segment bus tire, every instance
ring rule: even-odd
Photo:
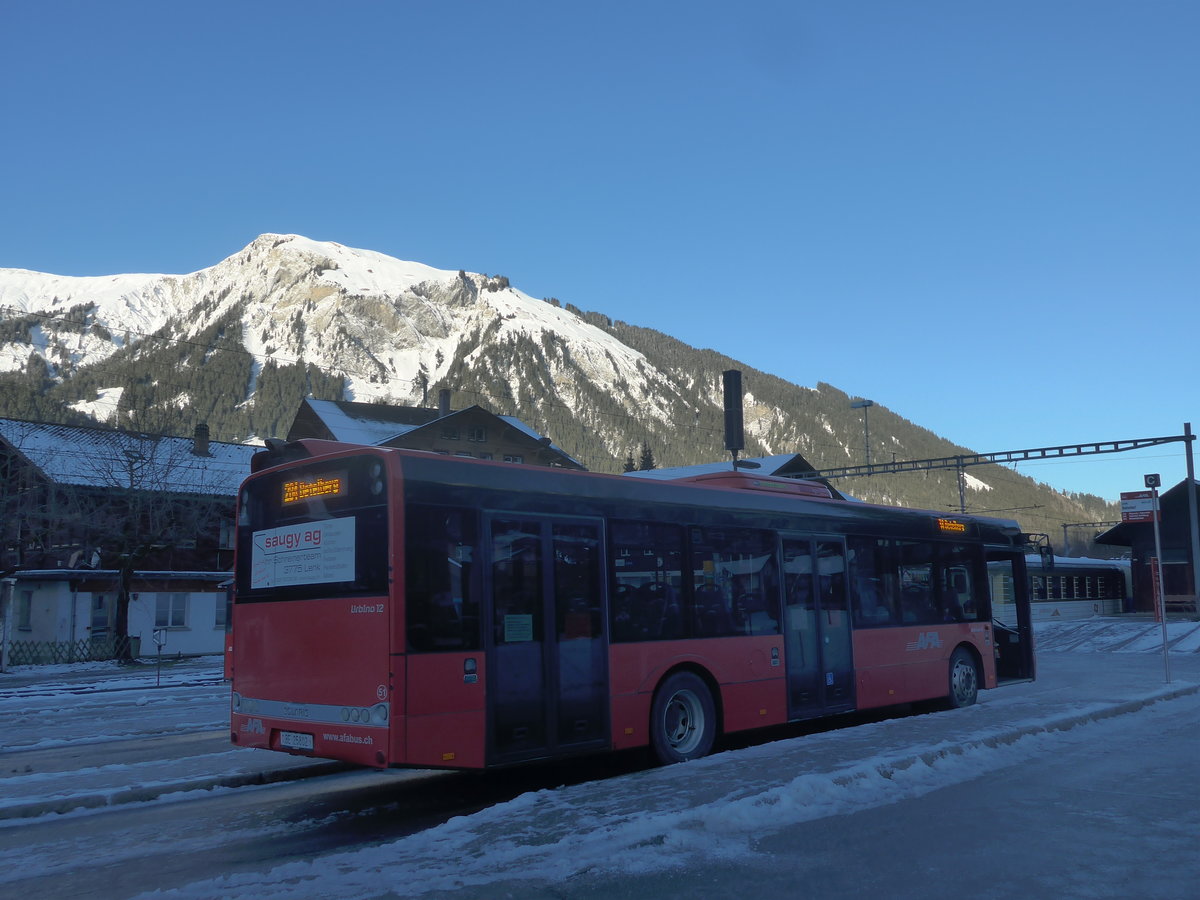
[[[716,736],[716,712],[712,695],[706,683],[697,674],[681,670],[668,677],[659,687],[655,694],[651,712],[650,735],[653,751],[659,763],[665,765],[700,758],[711,752]]]
[[[980,676],[978,667],[972,654],[965,647],[957,647],[952,655],[949,664],[949,692],[945,701],[946,708],[952,709],[968,707],[977,702]]]

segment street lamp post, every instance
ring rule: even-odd
[[[870,407],[875,406],[874,402],[868,399],[862,399],[851,402],[851,409],[863,409],[864,438],[865,460],[869,476],[870,472],[871,461],[869,435],[868,411]]]

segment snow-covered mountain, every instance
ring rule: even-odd
[[[0,416],[47,420],[97,421],[143,430],[187,435],[202,420],[217,439],[236,440],[284,434],[303,396],[433,406],[439,389],[451,389],[455,409],[473,404],[521,418],[593,470],[616,471],[646,443],[660,466],[725,460],[720,372],[733,366],[744,371],[747,456],[800,453],[821,468],[861,463],[863,430],[846,394],[827,384],[799,387],[708,350],[698,350],[660,333],[524,294],[501,276],[450,271],[295,235],[265,234],[215,266],[185,275],[134,274],[79,278],[0,268]],[[1091,501],[1069,498],[1010,472],[1003,491],[990,467],[975,470],[967,488],[980,507],[1047,506],[1047,491],[1071,522],[1107,518]],[[878,406],[872,412],[873,457],[914,459],[968,452]],[[852,490],[864,499],[944,508],[958,498],[953,472],[861,479]]]
[[[625,381],[634,387],[634,400],[653,408],[654,401],[638,371],[645,369],[643,356],[569,312],[509,287],[505,279],[441,270],[375,253],[293,235],[264,235],[215,266],[187,275],[120,275],[97,277],[71,277],[0,268],[0,303],[6,319],[26,314],[37,318],[30,341],[9,341],[0,345],[0,371],[24,371],[33,357],[45,358],[55,376],[102,362],[120,349],[166,329],[175,340],[190,341],[235,310],[244,326],[241,346],[259,361],[270,359],[302,360],[327,371],[345,373],[345,399],[421,403],[421,391],[413,388],[414,376],[423,371],[431,384],[443,378],[461,346],[483,332],[499,343],[518,335],[538,340],[551,339],[566,348],[579,370],[604,389]]]
[[[649,432],[672,429],[681,420],[695,427],[703,408],[720,407],[719,377],[700,382],[696,370],[664,370],[613,334],[608,320],[563,308],[555,301],[537,300],[509,285],[507,278],[443,270],[301,236],[266,234],[215,266],[186,275],[121,275],[79,278],[0,268],[0,308],[6,331],[0,335],[0,372],[33,373],[61,385],[110,361],[149,360],[149,348],[165,342],[216,349],[213,333],[237,330],[236,343],[248,361],[249,375],[238,404],[253,404],[264,365],[303,365],[338,377],[340,399],[420,405],[436,385],[465,393],[458,405],[477,402],[549,422],[561,419],[600,425],[589,405],[598,397],[609,399],[603,414],[639,420]],[[154,419],[123,396],[127,386],[115,371],[112,384],[79,384],[81,396],[66,405],[105,422],[146,426]],[[795,449],[770,441],[771,426],[784,412],[751,400],[748,428],[768,453]],[[198,405],[194,385],[182,381],[174,394],[157,392],[154,406],[180,412]],[[606,441],[604,456],[622,460],[630,441]],[[219,426],[215,430],[228,438],[246,437]]]

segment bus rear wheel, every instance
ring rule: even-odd
[[[947,708],[961,708],[973,705],[977,700],[979,685],[979,673],[975,661],[970,652],[959,646],[950,657],[949,672],[949,693],[945,702]]]
[[[657,760],[665,765],[700,758],[711,752],[716,737],[716,720],[715,705],[709,688],[699,676],[690,672],[677,672],[666,679],[656,691],[651,712],[651,742]]]

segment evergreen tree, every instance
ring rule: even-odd
[[[637,466],[632,451],[630,451],[624,463],[624,472],[628,473],[636,470]]]
[[[644,471],[652,470],[657,468],[653,454],[648,441],[643,441],[642,450],[638,466],[638,469]]]

